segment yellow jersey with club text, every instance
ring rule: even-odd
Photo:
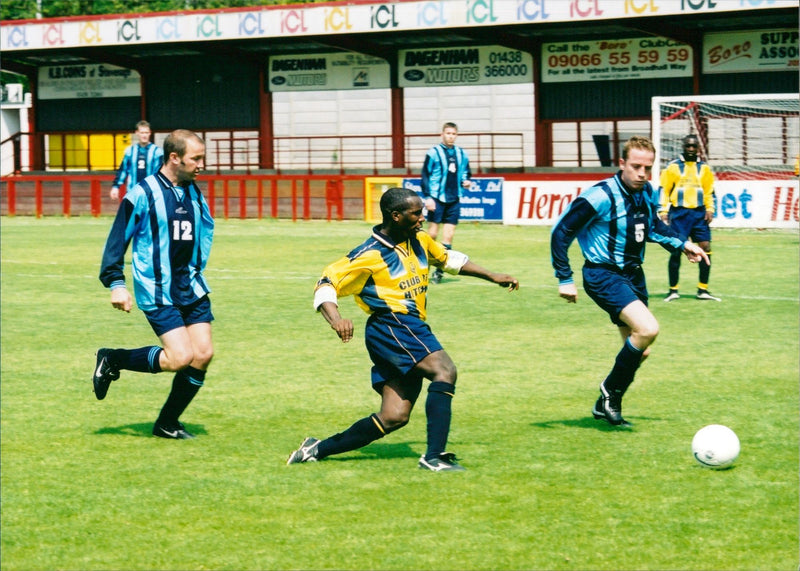
[[[425,321],[429,265],[444,267],[450,251],[423,231],[418,232],[402,243],[394,243],[391,238],[379,232],[380,226],[376,226],[370,238],[340,259],[327,266],[316,286],[315,292],[324,287],[333,287],[338,298],[353,295],[358,305],[368,313],[391,312],[413,315]]]

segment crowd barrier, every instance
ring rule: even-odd
[[[203,174],[198,179],[213,216],[247,218],[275,218],[341,220],[347,218],[364,219],[363,199],[364,175],[341,175]],[[109,197],[113,174],[48,174],[44,175],[20,175],[4,177],[0,181],[0,215],[21,215],[41,217],[54,215],[75,216],[89,215],[94,217],[115,214],[119,202]],[[124,197],[125,186],[119,190]]]
[[[276,218],[296,220],[364,220],[379,222],[381,214],[378,205],[381,194],[390,186],[401,186],[419,191],[419,179],[400,176],[377,177],[368,175],[296,174],[244,174],[204,174],[198,180],[214,217],[248,219]],[[513,225],[552,225],[575,197],[597,181],[610,176],[611,172],[565,173],[510,173],[502,177],[475,177],[472,188],[462,200],[461,210],[462,220],[497,222]],[[113,215],[119,203],[108,196],[113,175],[107,174],[46,175],[12,175],[0,179],[0,215],[51,216]],[[798,228],[800,221],[800,191],[796,176],[778,180],[718,180],[715,186],[716,215],[713,224],[717,227],[746,228]]]

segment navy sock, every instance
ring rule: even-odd
[[[109,354],[109,361],[111,365],[120,370],[129,370],[139,372],[157,373],[161,371],[159,360],[159,356],[163,349],[157,346],[148,346],[135,349],[114,349]]]
[[[455,390],[455,385],[440,381],[430,382],[426,404],[427,428],[427,447],[425,458],[430,460],[444,452],[447,443],[451,421],[452,400]]]
[[[709,281],[710,273],[710,265],[703,260],[698,263],[699,267],[699,282],[702,284],[706,284],[706,289]],[[709,260],[711,259],[711,255],[712,254],[708,253]]]
[[[668,276],[670,289],[677,289],[679,282],[679,273],[682,251],[671,253],[668,263]]]
[[[326,457],[331,455],[338,454],[360,448],[374,441],[383,437],[388,432],[375,414],[373,414],[356,422],[346,430],[340,433],[334,435],[320,442],[317,449],[317,459],[321,460]]]
[[[633,381],[635,374],[641,363],[643,351],[635,348],[628,337],[616,358],[614,366],[608,376],[603,383],[606,390],[610,392],[613,391],[624,394],[627,389]]]
[[[179,418],[188,406],[203,385],[206,372],[190,366],[177,372],[174,377],[171,391],[159,415],[157,423],[169,426],[173,426],[177,423]]]

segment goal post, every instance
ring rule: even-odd
[[[670,161],[682,154],[682,140],[686,135],[695,134],[700,142],[699,157],[710,164],[718,180],[785,180],[795,177],[795,162],[800,151],[800,96],[796,94],[749,94],[742,95],[652,97],[652,124],[653,138],[657,151],[657,159],[653,169],[652,179],[654,186],[658,185],[660,173]]]

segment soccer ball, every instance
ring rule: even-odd
[[[740,450],[740,442],[734,431],[723,425],[713,424],[701,428],[694,436],[692,442],[692,450],[694,457],[702,466],[714,469],[722,469],[730,467],[738,457]]]

